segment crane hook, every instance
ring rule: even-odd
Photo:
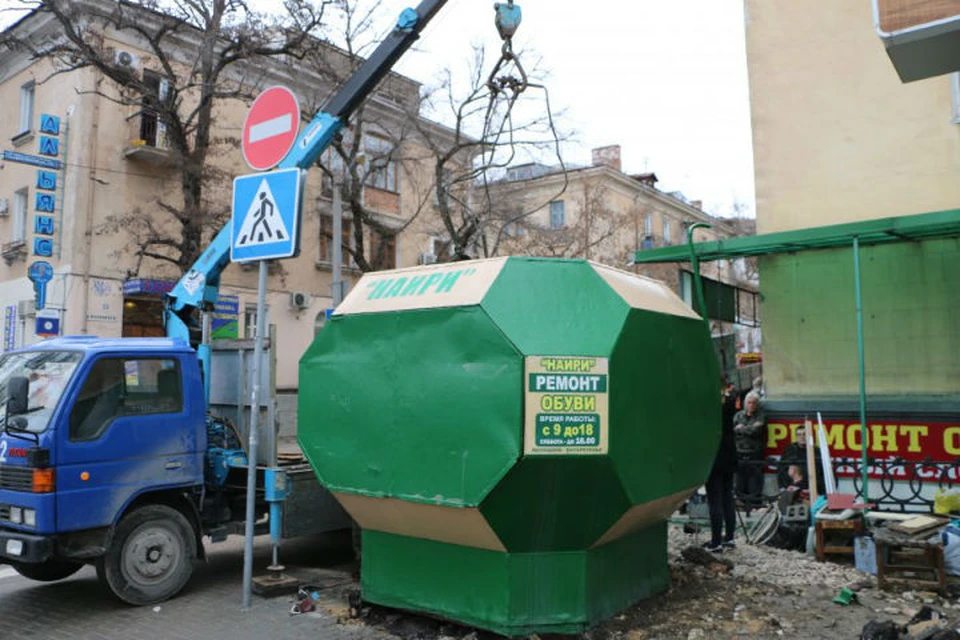
[[[513,52],[512,47],[512,39],[520,24],[522,16],[520,6],[515,4],[513,0],[507,0],[507,3],[494,3],[495,15],[495,25],[503,42],[500,58],[488,78],[487,85],[493,95],[508,89],[512,90],[515,97],[527,88],[527,76],[519,60]],[[513,62],[519,74],[519,78],[509,75],[497,77],[503,66],[509,62]]]
[[[509,40],[512,38],[520,24],[522,16],[520,7],[514,4],[514,0],[508,0],[508,3],[495,3],[494,8],[496,12],[495,23],[500,37],[504,40]]]

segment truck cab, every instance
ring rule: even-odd
[[[56,580],[75,573],[85,563],[95,563],[100,577],[123,599],[138,605],[170,597],[189,579],[193,560],[202,548],[199,506],[203,488],[207,440],[205,398],[196,352],[185,342],[173,339],[100,339],[84,336],[51,340],[0,356],[0,561],[10,563],[21,575],[38,580]]]

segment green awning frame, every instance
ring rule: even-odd
[[[694,244],[693,248],[699,261],[739,258],[838,247],[851,247],[856,236],[860,246],[952,236],[960,236],[960,209],[808,228],[798,230],[735,238]],[[654,249],[640,250],[635,253],[634,264],[679,262],[690,261],[690,250],[685,244]]]
[[[704,305],[698,263],[705,260],[733,259],[820,249],[851,247],[854,264],[854,282],[855,318],[857,327],[859,378],[859,409],[862,441],[861,468],[861,497],[864,503],[869,501],[868,482],[868,435],[866,413],[865,354],[860,263],[860,250],[861,246],[956,236],[960,236],[960,209],[808,228],[799,230],[733,238],[725,240],[693,244],[691,240],[693,228],[688,229],[688,245],[636,251],[634,264],[681,262],[690,261],[696,276],[701,309]]]

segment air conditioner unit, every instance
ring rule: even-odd
[[[294,309],[300,310],[308,308],[310,305],[312,300],[310,295],[304,292],[290,292],[290,307]]]
[[[9,200],[6,198],[0,198],[0,216],[9,216]]]
[[[138,70],[140,66],[140,59],[136,54],[123,50],[116,50],[114,54],[114,64],[119,67],[134,71]]]
[[[420,255],[419,264],[426,265],[433,264],[437,262],[437,256],[430,252],[425,252]]]
[[[18,300],[17,307],[17,312],[19,317],[23,317],[34,316],[36,313],[36,303],[34,299]]]

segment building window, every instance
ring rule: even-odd
[[[397,182],[397,162],[391,158],[394,150],[392,143],[387,139],[367,134],[364,138],[364,148],[370,164],[370,168],[365,181],[367,185],[378,189],[398,193]]]
[[[671,225],[669,220],[664,220],[663,225],[663,240],[666,245],[672,245],[671,232]]]
[[[35,94],[35,83],[31,81],[20,87],[20,102],[19,125],[18,135],[26,133],[32,130]]]
[[[28,212],[28,198],[29,194],[27,188],[23,188],[15,192],[14,196],[13,219],[13,225],[11,239],[12,242],[24,242],[26,237],[26,231]]]
[[[519,181],[533,179],[533,165],[524,165],[516,168],[510,168],[508,171],[508,181]]]
[[[244,339],[255,339],[256,335],[256,328],[257,304],[246,304],[244,310]],[[269,304],[264,308],[264,315],[265,337],[269,336]]]
[[[680,296],[684,302],[692,308],[697,304],[694,300],[693,287],[693,274],[687,271],[680,271]]]
[[[375,230],[371,229],[370,238],[370,251],[369,260],[375,269],[391,269],[396,268],[396,235],[382,235]]]
[[[156,107],[167,102],[169,98],[169,84],[167,79],[162,77],[158,74],[149,70],[143,70],[143,81],[148,90],[142,97],[142,105],[139,137],[147,146],[164,148],[166,144],[165,133],[165,125],[160,118]]]
[[[565,222],[564,201],[560,200],[558,201],[552,201],[550,204],[550,227],[553,229],[559,229],[565,227]]]
[[[333,257],[333,245],[332,241],[333,227],[333,216],[321,215],[320,220],[320,244],[319,261],[332,263]],[[352,220],[344,218],[342,221],[341,237],[343,246],[341,264],[348,267],[353,265],[352,257],[346,247],[353,247],[352,237]]]
[[[316,337],[322,330],[325,326],[327,321],[327,310],[322,310],[316,315],[314,323],[314,336]]]
[[[653,232],[653,217],[652,213],[646,213],[644,220],[644,236],[652,236]]]
[[[437,236],[431,236],[430,241],[430,254],[432,254],[437,262],[446,262],[450,260],[452,256],[453,242]]]

